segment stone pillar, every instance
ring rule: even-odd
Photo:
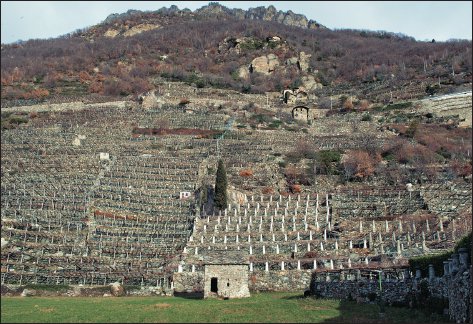
[[[452,261],[452,274],[456,274],[458,272],[459,266],[458,253],[454,253],[451,255]]]
[[[281,270],[285,270],[284,265],[285,267],[285,264],[283,260],[281,263]]]
[[[466,248],[461,248],[458,250],[459,256],[459,260],[460,268],[467,268],[468,266],[468,249]]]
[[[179,264],[178,267],[178,273],[182,273],[183,272],[182,265]]]
[[[448,265],[448,274],[451,275],[453,274],[453,263],[452,258],[448,258],[450,259],[447,259]]]
[[[251,261],[249,266],[250,272],[253,272],[253,264]]]
[[[269,272],[269,267],[268,262],[265,262],[265,271],[268,272]]]
[[[443,271],[444,276],[449,275],[450,271],[449,273],[449,261],[443,261],[443,269],[444,273]]]
[[[421,271],[420,269],[416,269],[415,275],[415,279],[420,280],[422,276],[421,275]]]
[[[356,281],[360,281],[361,279],[361,271],[358,269],[357,268],[355,275],[355,277]]]
[[[429,263],[428,268],[429,281],[432,281],[435,277],[435,272],[434,267],[431,263],[430,265]]]
[[[410,279],[410,272],[408,268],[406,269],[404,269],[404,278],[406,279]]]
[[[301,266],[300,261],[299,259],[297,262],[297,270],[301,270]]]

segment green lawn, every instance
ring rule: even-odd
[[[359,305],[354,302],[348,302],[336,300],[318,300],[310,298],[306,299],[300,298],[300,293],[253,293],[251,298],[241,299],[219,300],[188,299],[180,297],[125,297],[117,298],[69,297],[58,298],[54,297],[1,297],[1,323],[18,322],[99,322],[119,323],[132,322],[263,322],[301,322],[320,323],[324,322],[367,323],[427,323],[441,320],[427,316],[420,312],[404,308],[386,307],[386,313],[384,319],[380,318],[378,305],[372,304]]]

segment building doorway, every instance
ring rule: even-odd
[[[210,291],[216,293],[218,292],[218,278],[214,277],[212,277],[211,280],[211,287]]]

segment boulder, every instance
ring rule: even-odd
[[[241,66],[237,71],[238,77],[242,79],[247,80],[249,79],[249,71],[247,66]]]
[[[116,297],[119,297],[124,295],[125,293],[123,286],[118,282],[113,282],[115,283],[110,284],[110,290],[112,295]]]
[[[3,248],[7,246],[9,241],[5,239],[2,237],[1,240],[1,248]]]
[[[36,290],[30,289],[24,289],[21,294],[21,297],[29,297],[36,296],[37,294]]]
[[[279,66],[280,63],[276,55],[272,54],[268,54],[268,55],[255,58],[251,63],[251,67],[253,72],[257,72],[262,73],[267,75],[273,72],[277,66]]]
[[[154,92],[153,90],[141,95],[139,98],[141,105],[144,109],[161,108],[164,103],[164,101],[156,95],[155,90]]]

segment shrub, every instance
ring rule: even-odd
[[[243,177],[248,177],[253,176],[253,171],[249,169],[245,169],[247,170],[243,170],[239,172],[239,175]]]
[[[337,173],[338,166],[340,162],[341,156],[341,152],[337,150],[331,151],[333,150],[322,150],[317,152],[315,156],[317,169],[320,174],[332,175]]]
[[[372,158],[368,152],[357,150],[347,152],[347,157],[343,163],[345,171],[345,176],[349,179],[353,178],[362,179],[370,176],[374,173],[377,162]]]
[[[409,124],[409,125],[405,133],[405,136],[410,138],[414,138],[415,135],[418,127],[419,126],[419,122],[415,120]]]
[[[271,187],[265,187],[262,189],[262,193],[265,194],[272,194],[274,193],[274,189]]]
[[[361,119],[363,121],[371,121],[372,119],[371,115],[368,113],[365,114],[364,113]]]

